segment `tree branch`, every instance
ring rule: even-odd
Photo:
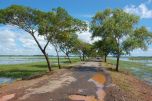
[[[43,50],[45,51],[50,41],[51,40],[48,40]]]

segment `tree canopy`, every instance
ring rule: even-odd
[[[108,43],[103,39],[112,39],[111,46],[115,46],[111,49],[110,49],[112,54],[117,57],[117,62],[116,69],[118,72],[119,60],[119,59],[121,55],[130,53],[130,51],[131,51],[138,48],[146,48],[147,46],[147,42],[150,42],[151,38],[150,38],[151,36],[147,29],[143,27],[139,28],[136,28],[136,24],[137,25],[139,21],[139,17],[125,12],[121,9],[106,9],[106,10],[99,12],[97,12],[95,16],[93,18],[91,26],[92,36],[93,37],[99,37],[103,40],[99,43],[104,44]],[[109,45],[105,45],[101,47],[105,47],[104,46],[108,49]],[[101,42],[104,41],[103,43]]]
[[[37,44],[39,48],[45,57],[45,58],[47,62],[49,71],[51,71],[51,66],[49,60],[48,54],[46,53],[46,49],[49,43],[50,43],[57,47],[58,44],[60,43],[64,43],[65,41],[66,40],[70,38],[71,34],[72,33],[76,33],[77,31],[82,32],[80,31],[86,30],[86,26],[87,26],[85,22],[78,19],[76,19],[69,15],[67,11],[64,9],[60,7],[53,9],[51,10],[53,11],[45,12],[41,11],[36,9],[34,9],[27,7],[17,5],[13,5],[9,7],[4,9],[1,9],[0,12],[0,23],[7,24],[11,25],[16,26],[21,29],[29,33],[33,38]],[[43,36],[46,41],[46,43],[43,48],[39,42],[36,34],[38,31],[38,35]]]

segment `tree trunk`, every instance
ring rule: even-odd
[[[70,58],[69,57],[69,56],[66,52],[66,55],[69,61],[69,63],[72,63]]]
[[[55,48],[57,55],[58,61],[58,65],[59,69],[61,69],[60,62],[60,60],[57,48]]]
[[[116,67],[116,71],[119,71],[119,68],[118,70],[119,66],[119,62],[120,54],[118,54],[117,59]]]
[[[85,57],[83,53],[83,62],[85,59]]]
[[[43,53],[47,62],[47,64],[49,71],[52,71],[50,63],[48,56],[49,55],[45,53],[47,52],[43,51]]]
[[[51,67],[50,62],[48,56],[45,51],[46,48],[49,42],[49,40],[47,43],[44,48],[45,49],[43,49],[38,41],[34,35],[34,33],[31,33],[32,36],[37,44],[39,48],[43,54],[46,60],[48,67],[49,71],[51,71]]]
[[[116,43],[117,41],[117,48],[118,48],[117,53],[117,57],[116,70],[118,73],[119,69],[119,60],[121,52],[120,53],[119,41],[120,38],[117,38]]]
[[[80,57],[80,61],[82,61],[81,56],[80,54],[79,59]]]
[[[107,62],[107,55],[105,53],[104,62]]]

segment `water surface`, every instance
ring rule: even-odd
[[[3,77],[0,77],[0,84],[5,83],[12,83],[15,79]]]
[[[134,67],[130,65],[132,67],[127,67],[126,69],[133,73],[135,75],[140,79],[145,81],[149,84],[152,85],[152,60],[130,60],[129,58],[125,57],[124,58],[120,58],[120,60],[124,61],[135,62],[139,63],[142,65],[138,67]],[[109,58],[112,59],[116,60],[116,58]]]
[[[0,56],[0,64],[20,64],[27,63],[38,62],[45,61],[44,57],[40,56]]]

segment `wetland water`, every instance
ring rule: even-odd
[[[149,84],[152,85],[152,60],[145,60],[147,59],[143,60],[131,60],[125,57],[126,58],[121,58],[120,60],[124,61],[133,62],[128,64],[130,65],[124,66],[126,65],[122,64],[123,68],[128,70],[138,77],[140,79],[145,81]],[[116,60],[116,58],[110,58],[108,59]],[[136,62],[136,64],[139,63],[139,65],[134,65]]]
[[[0,65],[4,65],[19,64],[31,63],[36,62],[41,62],[45,61],[45,60],[43,56],[0,56]],[[8,78],[2,77],[0,77],[0,84],[5,83],[10,83],[14,81],[15,79]],[[56,64],[56,61],[53,61],[54,64]]]
[[[0,56],[0,64],[20,64],[25,63],[38,62],[45,61],[45,59],[41,56]]]
[[[27,63],[38,62],[45,61],[43,57],[39,56],[0,56],[0,65],[4,65],[19,64]],[[0,84],[5,83],[10,83],[14,81],[15,79],[3,77],[0,77]]]
[[[152,60],[130,60],[127,58],[121,58],[121,60],[125,61],[134,62],[138,62],[142,64],[141,66],[137,67],[135,67],[131,65],[127,69],[130,71],[142,80],[144,80],[151,84],[152,84]],[[38,62],[45,61],[44,57],[42,56],[0,56],[0,65],[6,65],[10,64],[8,65],[15,64],[22,64],[27,63]],[[11,82],[15,79],[12,80],[11,78],[6,78],[0,77],[0,84],[6,82]],[[114,58],[109,58],[112,59],[116,59]]]

